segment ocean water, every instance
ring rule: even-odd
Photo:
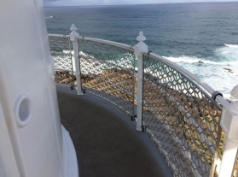
[[[45,9],[47,28],[49,33],[69,34],[71,24],[74,23],[78,29],[78,33],[82,36],[94,37],[134,45],[137,43],[136,38],[138,35],[139,31],[143,31],[147,39],[145,42],[149,47],[150,50],[159,55],[163,56],[185,68],[206,82],[216,90],[220,91],[227,97],[234,86],[238,84],[238,2],[228,3],[197,3],[173,4],[128,5],[106,6],[59,7],[49,7]],[[230,69],[230,73],[227,69]]]

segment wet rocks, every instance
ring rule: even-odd
[[[70,85],[74,85],[76,83],[76,79],[75,75],[71,72],[67,71],[56,71],[55,76],[55,81],[58,83]]]
[[[229,73],[233,73],[232,69],[228,68],[222,68],[225,70],[229,72]]]

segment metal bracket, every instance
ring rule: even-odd
[[[217,96],[219,95],[223,97],[223,96],[220,92],[216,91],[215,90],[212,94],[212,98],[215,102]]]
[[[132,116],[134,115],[130,116],[131,117],[131,121],[135,121],[135,117],[136,119],[137,115]]]
[[[142,126],[142,132],[146,132],[146,127]]]
[[[75,88],[74,85],[71,85],[70,88],[72,90],[76,89]]]

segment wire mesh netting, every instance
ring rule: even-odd
[[[145,54],[143,60],[144,67],[143,102],[143,125],[145,130],[153,140],[160,151],[164,156],[174,175],[175,176],[187,177],[196,176],[206,177],[210,175],[214,175],[209,173],[213,170],[213,165],[215,153],[220,156],[222,154],[217,154],[220,141],[221,129],[220,125],[221,109],[219,105],[211,99],[212,98],[195,83],[187,77],[164,63]]]
[[[217,176],[222,158],[226,137],[220,126],[221,110],[221,106],[211,98],[211,95],[207,92],[198,84],[187,76],[157,57],[145,54],[143,58],[144,73],[143,78],[143,128],[152,139],[160,151],[164,156],[174,175],[181,177],[199,176],[204,177],[212,177]],[[79,45],[79,62],[81,70],[81,76],[82,86],[92,93],[103,98],[117,106],[133,118],[134,118],[134,108],[137,89],[137,80],[135,76],[135,57],[132,47],[118,47],[113,44],[107,44],[103,41],[99,42],[83,39],[78,39]],[[69,37],[63,37],[49,36],[51,54],[54,58],[54,61],[56,73],[55,78],[56,82],[70,85],[77,84],[75,75],[73,71],[71,44]],[[237,155],[233,173],[233,177],[238,177],[238,155]]]
[[[238,177],[238,154],[237,152],[236,158],[235,165],[234,163],[233,176],[231,177]]]
[[[132,49],[130,50],[98,42],[95,42],[87,40],[79,40],[79,53],[81,73],[82,85],[83,87],[87,88],[87,92],[90,92],[99,96],[109,101],[124,111],[130,116],[134,116],[134,86],[135,82],[134,73],[134,65],[135,57]]]
[[[55,77],[55,81],[58,83],[68,84],[71,85],[75,84],[75,80],[76,80],[75,76],[73,73],[72,55],[70,38],[68,37],[49,36],[49,41],[51,54],[54,59],[54,64],[56,72]]]
[[[71,47],[70,42],[70,38],[68,37],[61,37],[49,36],[49,41],[50,45],[51,55],[54,57],[55,69],[61,71],[71,71],[73,70],[72,59]]]

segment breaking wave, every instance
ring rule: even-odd
[[[188,70],[207,83],[216,90],[219,91],[228,98],[230,98],[230,92],[234,86],[238,84],[238,49],[233,47],[225,46],[214,50],[214,55],[206,58],[201,58],[194,56],[176,56],[178,57],[172,56],[163,56],[173,62],[174,62]],[[106,62],[108,62],[126,68],[130,65],[127,66],[130,56],[118,56],[118,58],[114,60],[110,60]],[[101,72],[101,64],[95,64],[94,69],[97,74]],[[64,50],[63,53],[68,54],[71,52],[67,50]],[[81,65],[88,64],[83,62],[82,62]],[[92,56],[90,60],[95,60]],[[81,52],[80,55],[85,54]],[[128,60],[128,62],[125,61]]]
[[[174,62],[188,70],[207,83],[215,89],[213,90],[217,90],[223,93],[225,96],[230,98],[230,92],[234,86],[238,84],[238,49],[238,45],[224,45],[226,46],[214,50],[214,55],[206,58],[199,58],[195,56],[180,56],[176,57],[172,56],[166,57],[165,55],[164,57],[173,62]]]
[[[51,19],[55,17],[53,16],[49,16],[45,17],[45,19]]]

